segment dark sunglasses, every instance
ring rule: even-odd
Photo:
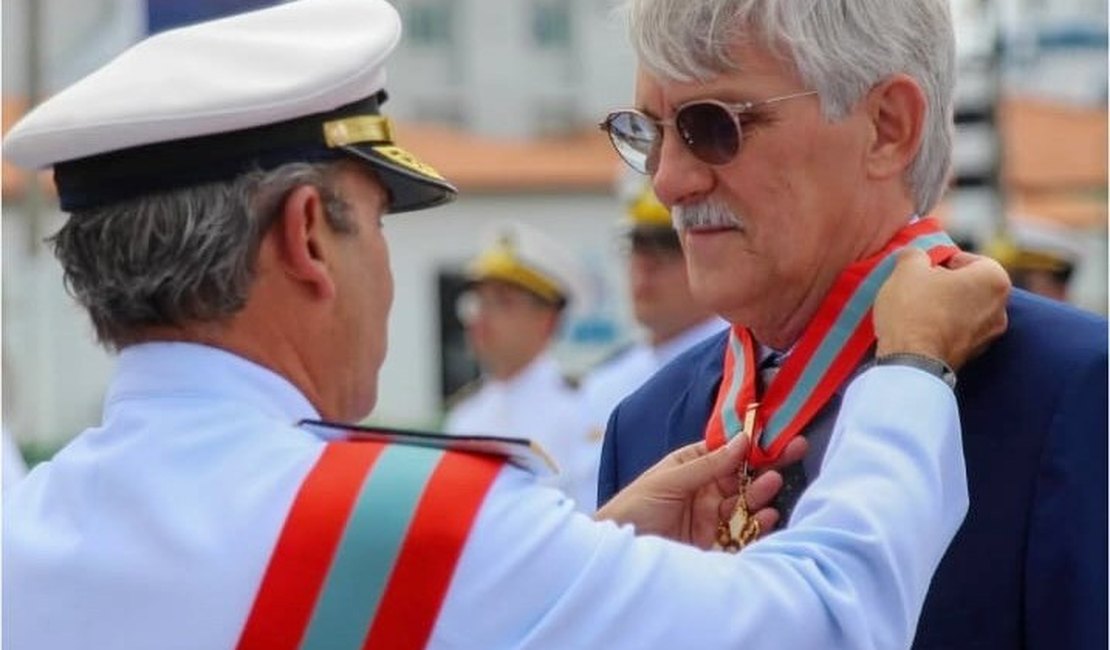
[[[807,91],[772,98],[760,101],[731,104],[715,100],[696,100],[682,105],[675,111],[674,120],[655,119],[635,109],[624,109],[612,112],[598,126],[607,133],[614,147],[622,159],[638,173],[651,174],[657,165],[664,127],[673,125],[691,153],[701,161],[711,165],[723,165],[734,159],[741,147],[742,131],[739,116],[759,107],[795,98],[816,95],[817,91]]]

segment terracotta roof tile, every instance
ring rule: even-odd
[[[999,126],[1002,136],[1004,182],[1008,185],[1023,188],[1086,189],[1106,187],[1108,170],[1107,155],[1108,133],[1106,108],[1076,107],[1029,98],[1007,97],[998,106]]]
[[[998,107],[999,125],[1002,135],[1003,161],[1003,184],[1009,199],[1008,213],[1029,215],[1070,227],[1085,228],[1104,226],[1107,222],[1107,179],[1108,113],[1105,107],[1077,107],[1025,97],[1006,97]]]
[[[584,131],[561,138],[518,140],[485,137],[438,125],[403,123],[395,126],[395,137],[398,143],[435,168],[465,192],[572,190],[604,192],[612,192],[621,169],[621,164],[604,134],[599,131]]]
[[[29,172],[3,160],[0,164],[0,189],[2,198],[6,200],[17,200],[23,196],[27,188]],[[26,98],[5,96],[0,101],[0,136],[6,133],[28,110],[28,102]],[[54,189],[52,173],[48,171],[43,171],[38,174],[41,186],[45,192],[53,193]]]
[[[1107,151],[1108,133],[1106,108],[1077,108],[1026,98],[1009,97],[999,105],[999,127],[1002,133],[1004,187],[1011,195],[1013,209],[1074,226],[1106,224]],[[484,137],[441,125],[402,123],[395,126],[397,141],[433,166],[465,192],[526,192],[563,191],[612,192],[622,166],[603,133],[589,130],[563,137],[528,140]],[[28,172],[2,162],[3,197],[8,200],[21,198],[26,188]],[[2,133],[26,112],[27,101],[19,97],[2,98]],[[45,172],[40,176],[46,189],[53,190],[49,174]]]

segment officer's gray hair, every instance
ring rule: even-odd
[[[953,98],[955,79],[955,39],[947,0],[625,0],[631,39],[641,63],[656,76],[675,81],[702,81],[740,69],[744,62],[734,60],[732,48],[745,40],[783,54],[794,65],[807,88],[819,91],[824,115],[832,121],[844,116],[870,88],[892,74],[903,73],[915,79],[922,89],[928,104],[921,148],[907,175],[917,214],[925,214],[937,203],[945,188],[951,163]]]
[[[254,275],[254,267],[262,238],[280,213],[287,194],[300,185],[312,185],[320,190],[329,224],[338,232],[353,232],[356,227],[348,207],[333,187],[333,163],[291,163],[269,171],[252,170],[232,180],[149,195],[73,214],[50,241],[63,268],[66,288],[90,314],[99,341],[109,349],[117,349],[141,340],[144,329],[157,326],[179,326],[192,322],[216,322],[226,319],[244,306]]]

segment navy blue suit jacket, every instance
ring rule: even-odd
[[[1102,318],[1016,290],[1009,303],[1009,330],[982,355],[961,369],[957,390],[969,484],[970,510],[931,584],[914,645],[917,649],[980,648],[985,650],[1086,648],[1107,648],[1107,322]],[[671,450],[701,438],[720,383],[726,333],[707,340],[676,359],[615,409],[609,421],[601,459],[598,500],[602,503]]]

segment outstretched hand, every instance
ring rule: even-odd
[[[731,516],[739,497],[738,472],[748,451],[748,441],[741,436],[716,450],[710,452],[703,441],[676,450],[668,455],[616,495],[596,513],[595,518],[634,526],[638,534],[652,534],[710,549],[714,541],[718,522]],[[768,506],[783,485],[781,475],[774,471],[766,471],[751,483],[746,494],[749,511],[754,512],[763,532],[773,530],[779,519],[779,513]]]

